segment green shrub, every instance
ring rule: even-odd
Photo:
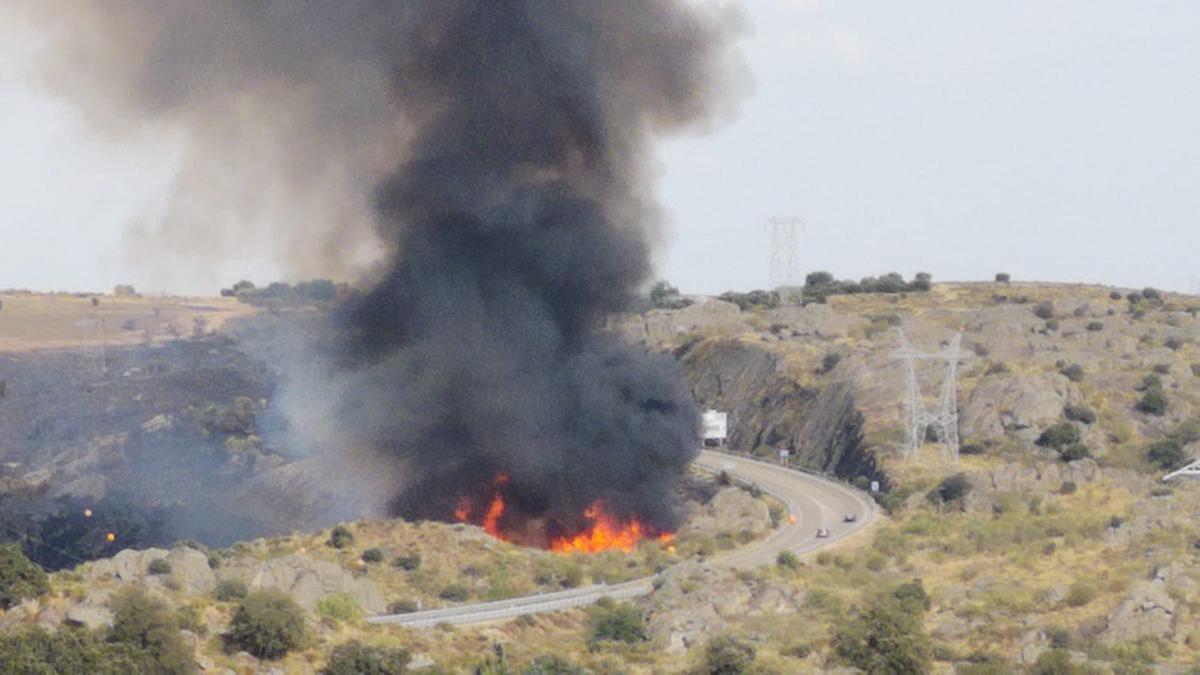
[[[863,612],[849,619],[835,630],[833,641],[834,655],[844,664],[856,667],[868,673],[923,673],[929,671],[932,659],[932,644],[923,627],[924,612],[912,612],[912,604],[888,595],[877,600]]]
[[[1090,321],[1086,326],[1086,330],[1093,332],[1098,332],[1104,330],[1104,323],[1097,321]]]
[[[303,610],[288,595],[276,590],[263,590],[249,593],[235,611],[225,638],[227,646],[246,651],[259,658],[277,659],[304,645],[307,639]]]
[[[936,489],[936,491],[942,502],[951,502],[962,499],[970,492],[971,484],[965,473],[959,473],[948,477],[941,481]]]
[[[1065,481],[1059,490],[1060,494],[1067,495],[1075,493],[1077,490],[1077,486],[1075,482],[1069,481]]]
[[[391,614],[399,614],[412,613],[418,611],[418,605],[414,600],[402,599],[394,601],[388,605],[387,611]]]
[[[800,643],[783,649],[780,653],[784,656],[800,659],[805,659],[813,652],[811,645],[804,643]]]
[[[408,665],[412,657],[411,653],[406,649],[369,646],[356,641],[351,641],[337,646],[330,655],[325,668],[321,670],[322,675],[402,675],[408,672]]]
[[[1055,313],[1052,305],[1047,303],[1039,303],[1034,307],[1033,312],[1035,316],[1041,319],[1046,320],[1053,318]]]
[[[899,585],[892,592],[892,596],[903,604],[913,613],[922,613],[932,608],[932,599],[925,590],[921,579],[917,578],[910,582]]]
[[[159,559],[155,559],[150,562],[147,569],[149,574],[155,575],[171,574],[172,568],[169,562],[164,559],[160,558]]]
[[[315,604],[315,611],[319,616],[340,621],[350,621],[361,617],[363,613],[357,602],[344,593],[334,593],[323,597]]]
[[[836,352],[826,353],[822,359],[821,365],[818,371],[821,374],[828,374],[842,361],[842,355]]]
[[[795,554],[789,551],[781,551],[778,555],[776,561],[779,566],[793,571],[799,568],[800,564],[799,560]]]
[[[1069,462],[1087,458],[1091,456],[1089,448],[1080,443],[1076,443],[1060,450],[1060,459],[1065,462]]]
[[[1089,672],[1083,665],[1073,663],[1069,652],[1062,649],[1049,649],[1040,654],[1031,671],[1031,675],[1084,675]]]
[[[1166,394],[1161,388],[1150,388],[1144,394],[1142,398],[1137,405],[1137,410],[1144,413],[1156,416],[1162,416],[1166,414],[1169,404]]]
[[[1085,377],[1085,372],[1081,365],[1074,363],[1061,368],[1060,373],[1066,377],[1071,381],[1077,383],[1082,382]]]
[[[364,563],[381,563],[384,559],[384,553],[378,548],[371,548],[364,551],[361,557]]]
[[[1003,283],[1007,284],[1011,282],[1011,275],[1008,273],[1001,272],[995,274],[995,281],[998,283]]]
[[[1118,300],[1122,299],[1122,295],[1119,291],[1115,291],[1115,290],[1110,292],[1109,296],[1111,300]]]
[[[576,665],[566,658],[555,654],[542,654],[532,659],[528,666],[522,671],[522,675],[587,675],[591,672]]]
[[[1171,365],[1166,363],[1161,363],[1159,364],[1155,364],[1152,369],[1155,374],[1162,376],[1169,375],[1171,371]]]
[[[218,582],[214,591],[215,597],[218,601],[226,602],[245,598],[248,592],[246,584],[240,580],[232,579],[225,579]]]
[[[1095,587],[1088,582],[1080,580],[1072,584],[1069,589],[1065,600],[1068,606],[1073,607],[1080,607],[1089,603],[1096,597],[1097,592]]]
[[[144,663],[136,657],[133,649],[127,645],[103,641],[97,632],[66,626],[52,633],[40,626],[25,626],[13,632],[0,633],[0,673],[16,675],[34,674],[41,675],[65,674],[112,675],[126,675],[139,672],[157,672],[144,670]]]
[[[128,646],[134,659],[142,665],[138,672],[182,674],[192,672],[193,655],[184,643],[180,633],[176,615],[165,602],[151,596],[140,588],[128,588],[114,595],[109,604],[113,614],[113,625],[109,632],[108,641]]]
[[[1064,416],[1069,420],[1083,423],[1089,425],[1095,423],[1096,419],[1095,413],[1090,409],[1086,407],[1078,405],[1069,404],[1064,407]]]
[[[980,443],[967,443],[960,448],[960,454],[965,455],[981,455],[986,453],[986,449],[984,445]]]
[[[467,600],[470,595],[469,590],[464,584],[458,583],[453,583],[444,587],[439,593],[439,597],[445,600],[460,602]]]
[[[353,543],[354,539],[353,535],[346,527],[339,525],[332,529],[328,543],[328,545],[336,549],[345,549]]]
[[[631,643],[643,642],[649,639],[639,608],[629,603],[615,603],[610,600],[605,599],[595,605],[590,613],[589,622],[589,643],[593,645],[604,641]]]
[[[1002,362],[993,362],[988,365],[984,375],[991,375],[1006,374],[1010,372],[1010,370],[1006,363]]]
[[[1164,340],[1164,346],[1174,351],[1178,350],[1183,347],[1183,342],[1180,338],[1174,337],[1169,337]]]
[[[1181,443],[1173,439],[1168,439],[1154,444],[1149,449],[1147,453],[1147,459],[1153,464],[1166,471],[1174,471],[1187,463],[1189,458]]]
[[[413,571],[420,568],[422,561],[421,555],[417,553],[410,553],[395,558],[392,562],[392,566],[409,571]]]
[[[27,558],[18,544],[0,545],[0,609],[7,610],[26,599],[38,597],[49,591],[48,577],[42,569]]]
[[[1081,438],[1079,430],[1074,425],[1069,422],[1060,422],[1044,430],[1035,441],[1037,445],[1061,450],[1066,447],[1075,444],[1079,442]]]
[[[1163,385],[1161,378],[1156,374],[1148,374],[1143,379],[1139,390],[1144,391],[1155,389],[1161,389]]]
[[[756,658],[756,650],[750,643],[732,636],[726,635],[713,638],[706,647],[703,672],[712,675],[738,675],[751,672]]]
[[[1142,297],[1147,300],[1161,300],[1161,292],[1153,288],[1148,287],[1143,289],[1141,293]]]
[[[1045,328],[1049,331],[1057,331],[1060,326],[1059,320],[1051,318],[1045,322]]]

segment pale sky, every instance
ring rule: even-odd
[[[846,277],[928,270],[936,280],[988,279],[1001,270],[1017,279],[1091,282],[1200,291],[1200,3],[1193,0],[1057,0],[958,1],[743,0],[753,32],[742,43],[755,86],[735,119],[708,136],[667,140],[658,147],[660,177],[657,189],[672,228],[659,256],[658,274],[691,293],[762,287],[767,283],[768,243],[765,221],[772,216],[796,216],[807,222],[801,250],[802,270],[825,269]],[[90,136],[71,107],[42,92],[29,70],[38,35],[10,35],[0,11],[0,288],[105,289],[129,281],[148,291],[216,292],[206,286],[161,288],[124,257],[122,234],[136,220],[151,217],[173,174],[172,139],[150,138],[113,144]],[[276,273],[268,261],[223,270],[220,276],[270,281]]]

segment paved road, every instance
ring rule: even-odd
[[[750,568],[774,563],[779,553],[786,550],[799,554],[807,553],[852,535],[869,525],[877,516],[876,506],[870,497],[841,483],[761,461],[705,450],[696,461],[699,467],[712,472],[726,471],[737,479],[754,483],[784,503],[796,523],[785,522],[765,539],[710,559],[714,562],[737,568]],[[458,624],[480,623],[592,604],[601,598],[625,599],[647,594],[652,591],[654,576],[614,585],[595,585],[551,593],[403,614],[377,616],[366,619],[370,623],[425,627],[441,623]],[[857,514],[857,522],[845,523],[843,518],[847,512]],[[829,529],[830,537],[816,538],[817,528]]]

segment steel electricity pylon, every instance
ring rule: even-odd
[[[770,288],[791,287],[800,286],[803,280],[800,275],[799,247],[801,234],[805,226],[802,220],[792,217],[772,217],[767,222],[771,235],[769,275]]]
[[[904,362],[906,378],[908,421],[908,443],[905,453],[905,460],[917,459],[928,429],[932,427],[936,430],[943,447],[943,458],[950,461],[957,461],[959,457],[959,440],[956,379],[958,362],[962,358],[961,345],[961,333],[957,333],[945,347],[936,352],[920,352],[912,347],[902,329],[899,333],[900,348],[891,356]],[[938,407],[935,411],[926,410],[916,367],[917,361],[932,361],[945,362],[945,370]]]
[[[1176,477],[1186,477],[1200,479],[1200,460],[1194,460],[1189,464],[1177,470],[1163,476],[1162,480],[1166,481]]]

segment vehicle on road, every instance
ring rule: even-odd
[[[816,535],[819,538],[826,538],[830,536],[829,530],[825,528],[818,528]]]
[[[851,512],[847,512],[844,516],[844,522],[851,523],[857,521],[857,515]]]

